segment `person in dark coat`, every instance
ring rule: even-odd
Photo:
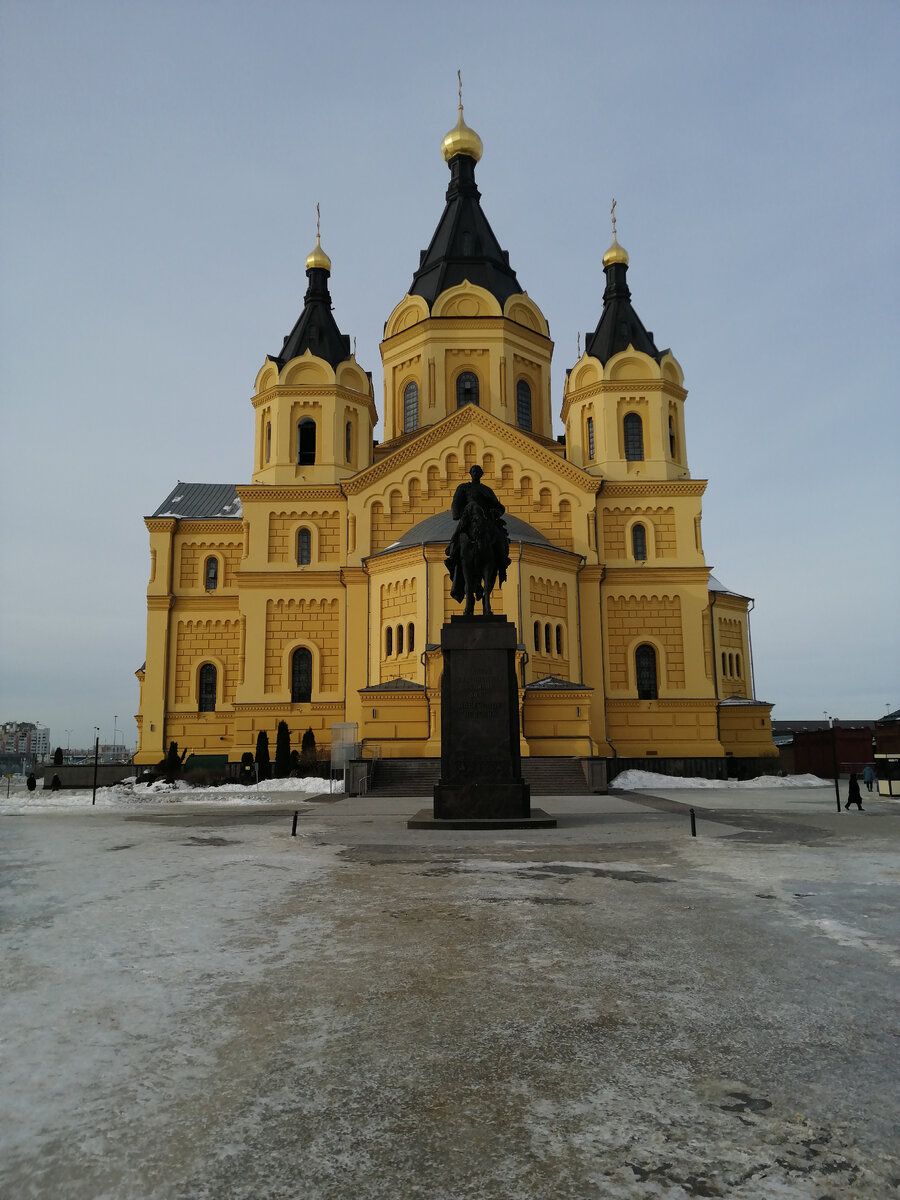
[[[36,777],[33,771],[28,774],[26,782],[27,786],[29,792],[33,792],[36,788]]]
[[[861,797],[857,773],[852,773],[849,778],[848,793],[848,798],[844,809],[849,810],[851,804],[855,804],[859,811],[863,811],[861,801]]]

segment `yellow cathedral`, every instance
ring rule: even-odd
[[[522,757],[641,760],[761,759],[774,756],[769,705],[754,699],[747,599],[712,578],[700,541],[703,482],[688,469],[682,368],[669,350],[660,350],[632,307],[626,252],[614,237],[602,260],[606,283],[597,324],[562,388],[563,437],[552,435],[551,338],[547,319],[521,286],[482,209],[474,174],[483,142],[465,122],[461,103],[458,120],[441,145],[451,175],[442,216],[403,297],[386,320],[383,342],[383,442],[372,441],[378,415],[371,375],[358,364],[333,314],[329,288],[331,264],[318,236],[307,261],[304,308],[278,354],[268,356],[255,380],[253,463],[248,484],[179,483],[146,522],[150,543],[146,662],[140,670],[139,764],[156,764],[171,741],[194,754],[235,762],[284,719],[295,748],[307,727],[327,746],[335,724],[355,724],[362,752],[386,758],[440,757],[441,627],[456,612],[443,556],[453,529],[450,498],[475,463],[506,509],[511,562],[506,583],[492,594],[492,609],[516,625]]]

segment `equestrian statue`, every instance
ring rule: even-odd
[[[483,471],[479,465],[470,467],[470,482],[463,482],[456,488],[451,505],[451,515],[457,524],[446,550],[445,563],[451,578],[451,597],[459,603],[465,601],[464,616],[473,616],[475,601],[482,600],[484,615],[491,615],[490,594],[497,581],[501,584],[506,580],[510,562],[508,533],[503,517],[506,510],[490,487],[481,482]]]

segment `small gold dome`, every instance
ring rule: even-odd
[[[321,247],[320,236],[317,232],[315,247],[306,259],[306,270],[317,268],[323,269],[330,272],[332,264],[330,258]]]
[[[614,233],[612,243],[604,255],[602,260],[602,264],[604,268],[615,263],[628,265],[629,261],[629,257],[627,252],[624,248],[620,246]]]
[[[445,161],[449,163],[453,157],[459,154],[465,154],[479,162],[483,152],[483,144],[479,135],[466,124],[463,118],[463,107],[461,103],[458,107],[458,120],[456,126],[446,134],[442,142],[441,150]]]

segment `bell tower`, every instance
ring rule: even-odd
[[[611,480],[669,480],[689,478],[684,429],[684,405],[686,394],[681,367],[669,350],[660,351],[632,305],[627,279],[629,256],[615,236],[615,201],[613,201],[613,241],[601,259],[606,280],[601,316],[593,333],[586,338],[585,350],[578,362],[566,374],[562,411],[569,459],[585,470]]]
[[[253,483],[278,484],[332,484],[367,467],[372,461],[372,433],[377,419],[371,377],[358,365],[350,348],[350,338],[341,332],[334,318],[328,282],[332,263],[322,247],[318,230],[315,246],[306,259],[307,288],[303,309],[277,356],[269,356],[256,379],[254,396],[255,432]]]

